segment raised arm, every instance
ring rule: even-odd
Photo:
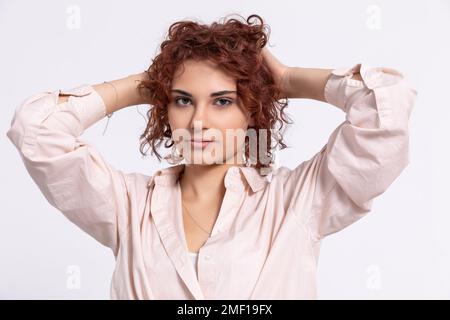
[[[331,134],[327,142],[311,159],[301,162],[292,170],[287,170],[283,176],[285,206],[297,216],[300,223],[311,231],[313,239],[319,240],[328,235],[338,231],[358,220],[371,210],[373,199],[385,191],[400,174],[409,163],[409,119],[418,92],[409,85],[402,74],[394,69],[382,67],[372,67],[360,63],[353,66],[331,70],[323,69],[283,68],[282,63],[272,64],[273,71],[282,82],[287,96],[317,99],[338,107],[345,113],[345,119]]]
[[[107,115],[111,114],[123,108],[134,105],[142,104],[145,102],[138,90],[137,87],[140,81],[144,80],[147,76],[145,72],[141,73],[135,74],[126,77],[109,81],[111,83],[99,83],[92,85],[95,90],[102,98],[105,104],[106,112]],[[71,94],[65,94],[62,92],[59,97],[58,104],[66,102]],[[114,90],[114,86],[117,91],[117,104],[116,101],[116,93]]]
[[[114,88],[108,84],[100,84],[94,85],[84,84],[69,90],[44,91],[30,96],[16,108],[7,136],[15,146],[28,172],[50,204],[59,210],[70,220],[101,243],[109,247],[117,254],[120,236],[127,227],[128,206],[126,182],[127,175],[116,169],[107,162],[93,145],[81,138],[82,133],[96,122],[102,119],[108,114],[127,106],[141,102],[136,86],[141,75],[132,75],[122,79],[114,80],[119,98],[117,104]]]
[[[324,95],[324,90],[326,83],[330,77],[333,69],[312,68],[294,67],[290,67],[285,65],[281,62],[265,47],[262,50],[262,54],[264,58],[275,77],[281,85],[284,98],[304,98],[318,100],[323,102],[327,102]],[[356,80],[362,80],[361,75],[358,71],[352,75],[352,78]]]

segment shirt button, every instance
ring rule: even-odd
[[[206,259],[207,261],[211,259],[211,256],[209,255],[205,255],[204,257],[205,261]]]

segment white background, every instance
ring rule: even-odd
[[[146,70],[172,22],[191,18],[208,24],[234,11],[246,17],[253,13],[260,14],[271,27],[270,50],[283,62],[292,66],[334,68],[352,66],[358,63],[395,68],[403,73],[419,94],[411,119],[410,164],[386,192],[376,199],[371,213],[346,229],[324,240],[319,262],[318,289],[320,299],[411,299],[450,298],[450,209],[450,168],[450,106],[448,101],[450,61],[450,1],[260,1],[200,1],[0,1],[0,91],[2,114],[0,121],[1,182],[0,253],[0,299],[109,299],[109,285],[115,261],[111,251],[80,230],[47,202],[27,173],[15,148],[6,136],[15,109],[26,97],[41,92],[110,80]],[[84,132],[84,137],[94,144],[111,164],[125,172],[153,173],[156,169],[170,165],[150,157],[142,158],[139,152],[139,137],[146,123],[135,106],[115,112],[103,137],[106,118]],[[344,113],[331,105],[311,100],[292,99],[287,110],[296,123],[288,129],[286,139],[291,148],[280,151],[280,164],[292,168],[319,151],[331,133],[344,119]],[[74,277],[79,277],[80,288],[69,286]],[[143,105],[138,108],[143,114],[147,107]]]

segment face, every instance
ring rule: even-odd
[[[173,139],[177,145],[178,149],[185,158],[187,163],[196,164],[215,164],[226,163],[241,164],[245,136],[248,126],[253,126],[254,123],[247,110],[241,105],[236,92],[236,81],[214,65],[212,61],[204,61],[186,60],[175,73],[172,83],[170,103],[168,105],[168,117]],[[202,141],[197,143],[191,140]]]

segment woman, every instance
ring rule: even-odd
[[[408,122],[417,92],[407,84],[402,74],[393,69],[372,67],[360,63],[348,68],[326,69],[287,67],[271,54],[265,46],[267,42],[266,27],[259,16],[253,15],[243,22],[233,19],[208,26],[190,21],[179,21],[170,27],[168,39],[161,44],[161,51],[146,72],[95,85],[85,84],[72,89],[42,92],[27,99],[15,113],[8,136],[18,149],[29,173],[49,202],[82,229],[113,250],[116,260],[111,289],[111,299],[316,299],[315,276],[320,245],[325,236],[343,229],[369,212],[374,198],[386,190],[408,164]],[[109,165],[94,147],[79,137],[89,126],[123,108],[144,103],[150,104],[148,125],[142,136],[141,152],[147,143],[160,160],[158,148],[162,141],[172,151],[166,158],[172,165],[149,176],[139,173],[125,173]],[[283,166],[274,169],[274,147],[285,148],[280,130],[288,120],[283,112],[289,98],[307,98],[329,103],[345,112],[346,118],[332,133],[327,142],[311,159],[301,162],[292,170]],[[229,131],[245,133],[228,137]],[[259,19],[259,24],[252,24],[253,17]]]

